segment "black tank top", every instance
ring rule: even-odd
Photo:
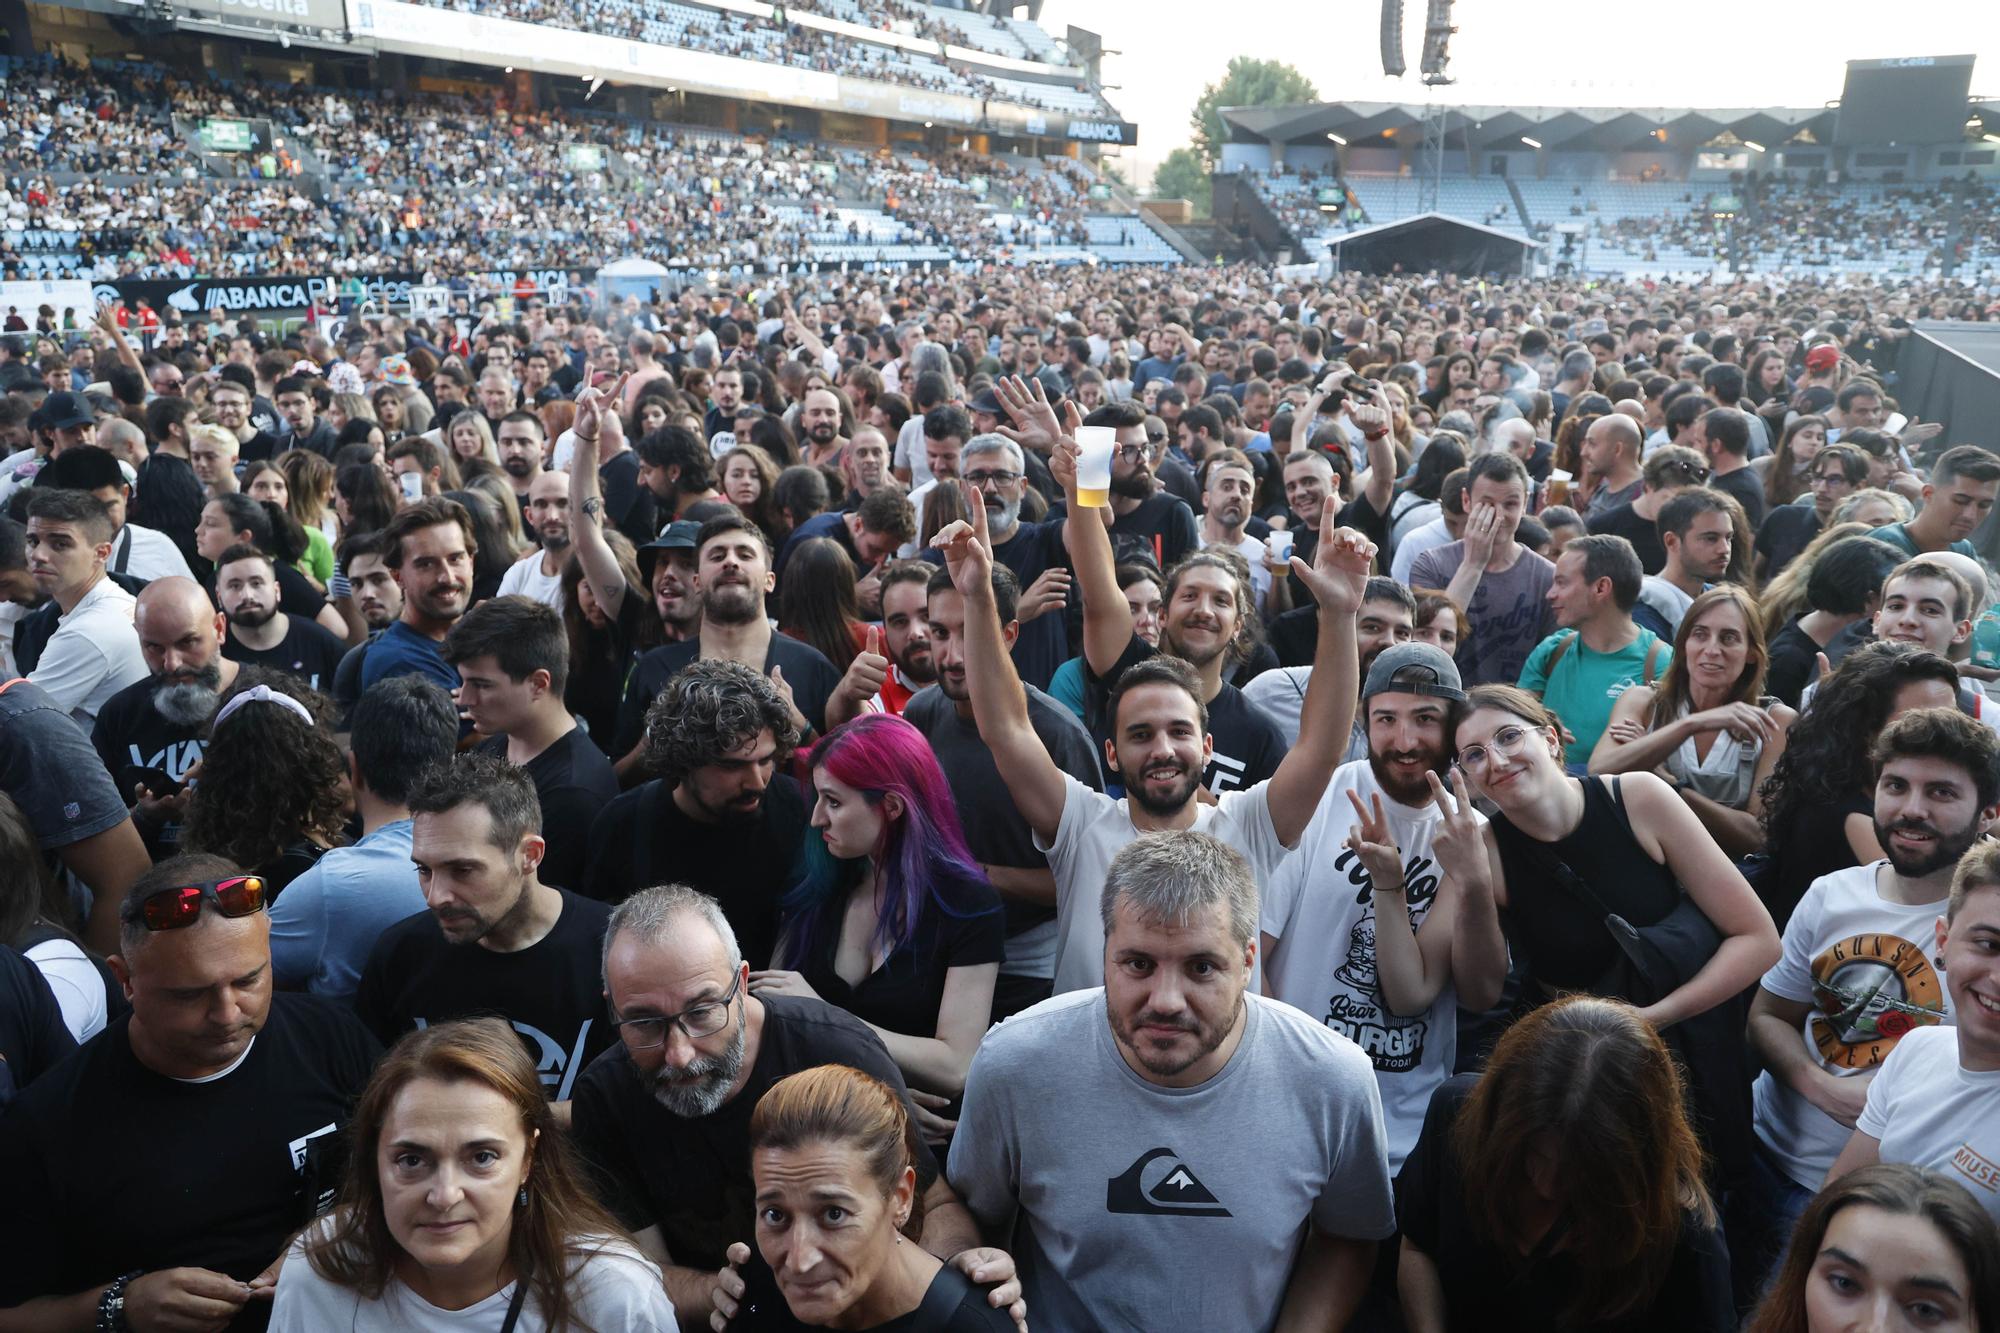
[[[1505,877],[1509,907],[1501,914],[1509,944],[1521,955],[1529,978],[1555,990],[1584,990],[1594,986],[1620,956],[1598,910],[1585,897],[1561,883],[1560,867],[1565,866],[1589,886],[1606,910],[1617,913],[1635,926],[1654,925],[1679,904],[1679,886],[1670,869],[1648,856],[1631,829],[1615,779],[1584,778],[1584,814],[1575,830],[1554,842],[1540,842],[1515,827],[1502,812],[1491,819]]]

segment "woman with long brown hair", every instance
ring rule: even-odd
[[[780,590],[778,622],[780,631],[815,648],[832,663],[836,672],[844,672],[865,643],[866,629],[859,615],[854,564],[845,550],[829,538],[812,538],[799,544],[788,559]]]
[[[1781,1270],[1746,1330],[1750,1333],[1846,1333],[1853,1329],[1920,1328],[1935,1333],[1992,1333],[2000,1324],[2000,1229],[1962,1184],[1938,1172],[1905,1165],[1877,1165],[1854,1171],[1823,1188],[1801,1216]],[[1895,1316],[1905,1310],[1910,1318],[1899,1325]]]
[[[442,1022],[404,1037],[378,1065],[348,1127],[354,1155],[336,1209],[295,1241],[278,1278],[270,1327],[276,1333],[315,1333],[336,1327],[366,1333],[461,1324],[531,1333],[578,1330],[670,1333],[678,1327],[658,1271],[589,1193],[525,1048],[506,1021],[488,1018]]]
[[[1576,995],[1542,1006],[1519,1021],[1500,1038],[1483,1074],[1453,1077],[1434,1094],[1420,1137],[1398,1180],[1398,1219],[1402,1234],[1397,1283],[1410,1333],[1476,1330],[1491,1333],[1616,1329],[1623,1333],[1718,1333],[1736,1328],[1727,1253],[1704,1177],[1703,1150],[1683,1109],[1680,1075],[1661,1037],[1637,1009],[1619,1001]]]
[[[1818,451],[1826,445],[1829,427],[1826,417],[1815,414],[1801,414],[1787,423],[1763,473],[1767,502],[1771,508],[1790,503],[1811,488],[1810,472]]]
[[[1723,582],[1696,597],[1682,617],[1668,668],[1654,684],[1633,684],[1620,695],[1588,764],[1593,775],[1655,770],[1668,779],[1726,852],[1739,859],[1762,846],[1760,788],[1783,752],[1795,711],[1762,692],[1768,655],[1756,604],[1741,587]]]

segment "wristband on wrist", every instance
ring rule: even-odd
[[[129,1333],[130,1326],[125,1317],[125,1291],[130,1282],[142,1275],[143,1270],[135,1270],[117,1278],[106,1287],[99,1300],[95,1326],[96,1333]]]
[[[1371,442],[1378,440],[1384,437],[1389,433],[1387,429],[1372,432],[1364,432],[1364,440]]]
[[[1380,894],[1390,894],[1400,897],[1404,895],[1407,885],[1404,879],[1400,878],[1392,885],[1387,885],[1373,881],[1371,876],[1371,887],[1374,892]]]

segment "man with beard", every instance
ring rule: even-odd
[[[849,486],[843,508],[855,508],[866,498],[887,486],[899,490],[903,489],[890,472],[890,446],[881,432],[870,426],[856,428],[845,457],[844,470]]]
[[[858,1019],[815,998],[749,994],[750,957],[739,947],[731,922],[713,898],[677,883],[647,888],[615,909],[606,932],[601,983],[622,1043],[590,1066],[576,1088],[573,1111],[575,1141],[613,1213],[662,1269],[667,1291],[683,1320],[700,1321],[715,1307],[718,1281],[726,1288],[724,1318],[732,1316],[744,1284],[726,1269],[729,1246],[752,1241],[754,1218],[749,1139],[750,1114],[763,1093],[785,1076],[830,1063],[858,1069],[908,1097],[902,1076],[877,1037]],[[1019,1296],[1011,1260],[1000,1251],[976,1249],[978,1231],[921,1140],[915,1146],[916,1189],[922,1194],[920,1243],[977,1282],[1003,1282],[988,1298],[1003,1309]]]
[[[444,497],[430,497],[401,508],[381,531],[385,545],[384,560],[403,594],[402,614],[372,643],[362,667],[362,690],[392,675],[419,674],[455,691],[459,683],[456,671],[443,659],[439,646],[451,627],[467,610],[477,547],[470,516],[460,503]]]
[[[855,508],[846,512],[831,510],[813,517],[797,526],[779,551],[774,571],[780,579],[792,552],[805,541],[820,537],[834,541],[848,553],[859,578],[865,582],[882,562],[894,557],[899,548],[916,537],[915,511],[899,487],[891,486],[880,489],[860,501]]]
[[[1062,534],[1064,521],[1060,516],[1041,522],[1022,522],[1021,513],[1027,482],[1022,445],[999,433],[981,433],[966,442],[960,454],[961,478],[982,500],[995,562],[1011,570],[1022,593],[1018,636],[1013,639],[1012,657],[1023,682],[1045,691],[1060,667],[1071,655],[1071,636],[1067,613],[1071,580]],[[919,558],[941,568],[942,556],[934,549],[926,549]]]
[[[842,466],[848,441],[841,433],[841,428],[846,417],[841,396],[833,389],[819,388],[807,392],[801,404],[798,420],[804,455],[802,460],[815,466]]]
[[[541,546],[512,565],[502,578],[495,596],[523,595],[559,611],[564,603],[560,572],[571,548],[569,505],[570,474],[564,472],[538,472],[530,482],[527,510],[528,524]]]
[[[1272,588],[1272,572],[1266,563],[1266,544],[1243,531],[1250,518],[1257,484],[1255,471],[1248,458],[1236,449],[1215,449],[1206,461],[1200,545],[1234,550],[1244,558],[1249,567],[1254,601],[1260,612],[1267,604]]]
[[[649,729],[648,712],[670,678],[696,660],[733,660],[780,683],[793,703],[795,723],[805,735],[823,728],[827,702],[840,677],[830,662],[809,644],[776,632],[765,612],[765,600],[774,584],[766,538],[750,520],[733,511],[708,520],[698,532],[695,586],[702,600],[702,621],[696,638],[662,646],[643,655],[631,671],[611,752],[619,756],[618,769],[628,783],[640,774],[639,744]]]
[[[502,470],[525,515],[532,500],[532,482],[543,473],[546,433],[542,419],[532,411],[521,410],[508,413],[499,423],[496,439],[496,446]]]
[[[741,370],[734,366],[722,366],[715,371],[710,382],[711,406],[707,409],[704,419],[704,435],[710,440],[719,433],[732,430],[738,408],[743,402],[743,380]]]
[[[721,498],[715,487],[714,458],[708,446],[689,428],[668,424],[640,438],[635,447],[639,463],[639,480],[652,494],[656,515],[663,521],[674,521],[696,504]]]
[[[1486,949],[1499,934],[1458,928],[1469,913],[1495,913],[1490,896],[1475,902],[1448,872],[1433,844],[1446,819],[1431,787],[1450,771],[1448,727],[1454,706],[1466,698],[1450,655],[1429,644],[1404,642],[1380,651],[1367,670],[1362,697],[1367,754],[1337,768],[1297,849],[1266,886],[1261,905],[1262,951],[1269,993],[1355,1041],[1372,1059],[1384,1112],[1389,1169],[1395,1174],[1416,1142],[1433,1092],[1455,1071],[1458,1008],[1480,1013],[1497,1002],[1507,966],[1504,949]],[[1466,802],[1467,826],[1476,830],[1485,819]]]
[[[1743,1260],[1750,1266],[1743,1276],[1753,1283],[1774,1263],[1799,1214],[1826,1177],[1861,1113],[1872,1077],[1906,1032],[1950,1018],[1933,941],[1958,861],[2000,814],[2000,742],[1989,729],[1951,709],[1913,711],[1890,722],[1875,743],[1874,834],[1886,857],[1815,879],[1784,927],[1782,958],[1763,979],[1751,1004],[1747,1037],[1764,1070],[1753,1087],[1757,1194],[1749,1212],[1762,1245]]]
[[[991,751],[979,735],[966,674],[966,607],[947,570],[935,569],[928,577],[924,611],[937,688],[919,691],[902,714],[925,735],[950,786],[969,849],[1003,899],[1006,916],[1006,951],[995,992],[993,1012],[996,1021],[1050,996],[1056,943],[1056,884],[1046,856],[1007,790]],[[1101,777],[1089,734],[1066,706],[1024,681],[1029,723],[1058,769],[1092,790],[1101,789]],[[993,595],[1004,638],[1017,642],[1019,584],[1004,566],[996,565],[992,574]]]
[[[290,616],[279,609],[275,565],[271,557],[254,547],[240,544],[225,551],[216,563],[216,594],[229,626],[222,653],[233,661],[269,667],[294,674],[314,690],[329,689],[347,648],[340,639],[315,622]]]
[[[901,716],[912,696],[937,680],[925,611],[928,585],[938,567],[926,562],[913,560],[889,564],[880,576],[882,625],[869,627],[867,641],[827,701],[828,730],[863,712],[886,712]]]
[[[1054,975],[1055,994],[1103,983],[1103,925],[1094,899],[1114,854],[1144,832],[1189,828],[1209,832],[1244,853],[1258,881],[1267,881],[1313,817],[1352,720],[1358,677],[1353,629],[1373,544],[1325,518],[1327,532],[1311,568],[1294,562],[1322,609],[1317,667],[1302,709],[1300,739],[1269,779],[1242,790],[1223,790],[1212,804],[1194,799],[1215,746],[1202,676],[1181,657],[1160,654],[1133,660],[1116,679],[1102,712],[1109,732],[1103,749],[1107,768],[1126,783],[1126,798],[1114,801],[1058,769],[1030,723],[1025,695],[1008,655],[991,583],[991,562],[981,506],[970,524],[953,523],[938,538],[965,606],[967,677],[979,732],[1055,874],[1059,933]],[[1115,601],[1124,619],[1123,641],[1132,641],[1130,611],[1117,584],[1104,526],[1081,520],[1068,528],[1088,610],[1094,597]],[[1074,501],[1077,446],[1065,437],[1051,466]]]
[[[158,769],[176,784],[183,784],[202,756],[205,734],[222,692],[233,686],[240,667],[220,651],[227,620],[192,578],[170,577],[151,582],[136,598],[134,624],[150,676],[113,695],[98,714],[90,737],[101,759],[131,806],[133,820],[155,860],[172,855],[178,849],[181,823],[190,794],[184,785],[175,791],[151,789],[149,777],[129,773],[133,769]]]
[[[497,1015],[509,1021],[536,1059],[544,1091],[551,1101],[568,1101],[580,1072],[616,1039],[604,1016],[596,969],[610,910],[605,904],[541,882],[538,871],[546,846],[536,788],[525,772],[500,756],[473,752],[450,757],[419,776],[407,795],[412,824],[409,856],[428,908],[387,928],[370,954],[355,993],[355,1012],[386,1046],[408,1031],[463,1016]]]
[[[698,635],[702,618],[702,600],[696,585],[696,541],[702,525],[689,520],[676,520],[663,528],[658,538],[637,549],[637,565],[647,584],[662,622],[664,642],[672,643],[692,640]]]
[[[1057,997],[991,1030],[974,1057],[947,1169],[987,1234],[1011,1238],[1037,1328],[1345,1328],[1367,1291],[1377,1244],[1396,1228],[1380,1102],[1367,1056],[1340,1032],[1256,991],[1258,888],[1251,864],[1222,838],[1183,828],[1130,842],[1110,862],[1088,914],[1103,921],[1102,984]]]
[[[615,798],[593,822],[582,891],[614,904],[648,885],[675,879],[718,899],[753,965],[765,966],[777,938],[780,898],[798,882],[809,808],[786,770],[799,738],[792,710],[770,679],[736,662],[700,661],[674,676],[652,705],[647,718],[644,756],[649,770],[661,776]]]

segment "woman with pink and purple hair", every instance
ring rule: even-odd
[[[948,784],[924,735],[896,715],[866,714],[832,731],[814,748],[809,765],[815,798],[804,879],[785,900],[786,917],[772,970],[751,973],[752,993],[812,996],[845,1009],[871,1026],[899,1066],[917,1103],[919,1124],[932,1142],[947,1139],[955,1123],[940,1115],[961,1093],[974,1050],[988,1027],[1005,930],[1001,900],[968,850]]]

